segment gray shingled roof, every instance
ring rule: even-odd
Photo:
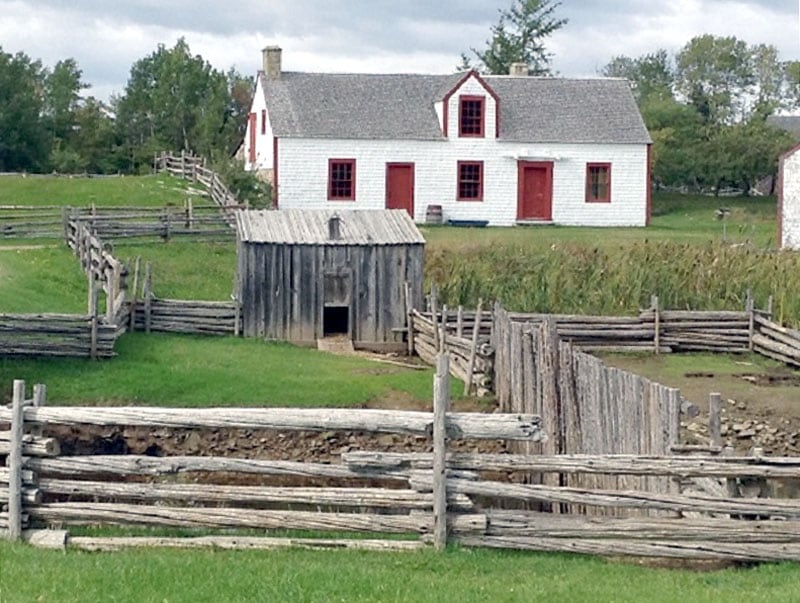
[[[301,245],[378,245],[425,244],[424,238],[405,210],[330,210],[282,209],[280,210],[241,210],[236,212],[238,239],[244,242]],[[334,216],[340,217],[340,239],[329,239],[329,219]]]
[[[443,140],[434,106],[465,74],[438,75],[328,74],[285,72],[276,80],[261,76],[274,133],[279,137],[318,138]],[[501,105],[501,141],[533,143],[649,143],[650,139],[627,83],[620,79],[572,79],[500,76],[488,76],[484,79],[498,95]]]

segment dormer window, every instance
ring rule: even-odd
[[[459,136],[464,137],[484,137],[485,133],[485,98],[478,96],[461,96],[459,100]]]

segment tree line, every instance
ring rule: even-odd
[[[751,45],[734,37],[703,35],[692,39],[673,56],[663,49],[635,58],[620,56],[614,58],[602,69],[602,75],[625,77],[630,81],[638,105],[653,140],[654,160],[653,180],[657,186],[680,186],[694,189],[718,191],[726,186],[741,189],[746,195],[761,178],[776,175],[779,155],[794,144],[790,134],[771,125],[767,119],[779,109],[800,109],[800,62],[780,62],[775,46],[763,44]]]
[[[133,63],[125,89],[107,103],[82,94],[88,86],[76,61],[69,57],[50,68],[20,52],[12,55],[0,49],[0,171],[135,173],[149,169],[154,154],[163,150],[191,150],[215,160],[223,160],[231,156],[243,139],[254,86],[253,78],[240,75],[233,67],[226,74],[214,68],[199,55],[193,55],[184,39],[179,39],[172,49],[160,44],[153,53]]]
[[[735,37],[703,35],[692,39],[674,55],[661,48],[639,57],[615,56],[599,71],[602,76],[628,78],[642,116],[653,140],[653,180],[656,187],[671,187],[718,192],[725,187],[737,188],[748,194],[759,180],[776,174],[779,155],[795,142],[787,132],[771,126],[767,118],[780,110],[800,110],[800,61],[781,62],[776,47],[766,44],[749,45]],[[527,63],[530,75],[550,76],[552,55],[546,51],[544,40],[569,22],[556,14],[561,2],[554,0],[514,0],[509,8],[499,10],[499,17],[484,48],[462,53],[459,69],[472,68],[474,59],[479,70],[492,74],[508,74],[512,63]]]

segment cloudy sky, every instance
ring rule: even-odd
[[[448,73],[455,69],[461,52],[473,47],[482,49],[500,8],[507,8],[512,0],[230,0],[221,3],[196,0],[129,0],[121,3],[104,0],[0,0],[0,46],[6,52],[21,51],[49,66],[66,57],[76,59],[93,94],[102,99],[123,91],[133,62],[154,52],[159,42],[171,47],[179,37],[185,37],[192,50],[223,71],[233,66],[244,74],[254,74],[260,66],[260,49],[273,43],[284,47],[284,69],[303,71]],[[553,67],[563,76],[592,76],[615,55],[637,56],[663,47],[673,53],[698,34],[733,35],[750,43],[775,44],[784,60],[800,60],[800,29],[798,25],[798,0],[563,0],[556,13],[570,22],[550,38],[547,47],[554,55]]]

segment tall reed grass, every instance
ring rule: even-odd
[[[499,301],[510,309],[521,311],[586,314],[631,314],[650,306],[651,295],[658,295],[662,309],[743,309],[748,289],[752,290],[757,306],[764,307],[770,294],[774,297],[775,317],[800,326],[800,253],[763,250],[748,245],[734,246],[719,243],[633,242],[611,245],[605,241],[594,245],[572,243],[492,245],[472,244],[428,245],[426,261],[427,285],[436,283],[442,302],[452,305],[474,306],[479,298]]]

